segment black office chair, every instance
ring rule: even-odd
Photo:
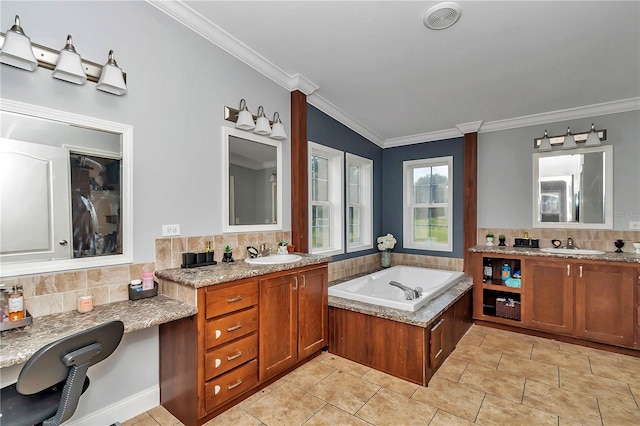
[[[90,382],[86,374],[89,367],[105,359],[113,353],[123,337],[124,325],[121,321],[112,321],[74,334],[42,347],[26,362],[19,374],[17,382],[0,390],[0,425],[5,426],[42,424],[46,426],[59,425],[70,418],[75,412],[81,395],[86,391]]]

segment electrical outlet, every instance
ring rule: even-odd
[[[630,221],[629,224],[629,229],[632,230],[640,230],[640,222],[636,221]]]
[[[173,224],[171,225],[162,225],[162,236],[166,237],[169,236],[179,236],[180,234],[180,225],[178,224]]]

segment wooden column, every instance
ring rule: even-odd
[[[308,190],[307,167],[308,163],[307,158],[307,108],[306,95],[297,90],[291,93],[291,220],[292,244],[296,246],[296,251],[306,253],[308,252],[308,243],[307,239],[308,225]]]
[[[477,133],[464,133],[464,179],[463,224],[464,271],[468,273],[473,272],[468,270],[470,263],[470,254],[467,249],[477,244]]]

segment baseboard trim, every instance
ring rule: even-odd
[[[69,426],[92,425],[96,425],[100,424],[107,425],[111,425],[117,421],[123,422],[155,407],[159,405],[159,384],[108,406],[96,412],[84,417],[76,419],[72,418],[68,424]]]

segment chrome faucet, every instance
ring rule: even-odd
[[[567,244],[565,248],[568,249],[577,249],[580,247],[575,246],[574,243],[573,238],[569,237],[567,240]]]
[[[260,251],[258,257],[265,257],[270,255],[271,253],[271,248],[266,245],[268,244],[262,243],[260,246]]]
[[[419,298],[422,294],[423,289],[420,287],[416,287],[416,289],[412,289],[398,282],[394,281],[390,281],[389,284],[393,286],[397,287],[404,291],[405,300],[413,300]]]

